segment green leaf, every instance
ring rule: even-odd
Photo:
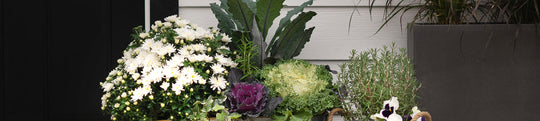
[[[221,105],[215,105],[212,109],[213,111],[217,111],[225,109],[225,107]]]
[[[305,2],[304,3],[297,7],[292,10],[288,11],[286,16],[284,17],[280,20],[278,28],[277,28],[275,33],[267,49],[265,50],[270,51],[271,49],[271,48],[275,42],[277,38],[276,38],[283,30],[283,28],[291,22],[291,18],[295,15],[303,11],[306,6],[311,5],[312,5],[313,1],[314,0],[310,0]],[[269,54],[268,52],[267,54]]]
[[[228,6],[233,18],[238,21],[237,25],[237,29],[244,31],[250,31],[253,23],[253,15],[254,15],[251,9],[251,8],[248,7],[248,4],[247,4],[241,0],[228,0],[227,3]]]
[[[274,42],[276,43],[269,45],[271,48],[270,53],[271,57],[278,58],[289,59],[293,57],[292,55],[298,55],[299,53],[291,53],[291,52],[296,52],[297,50],[296,46],[297,47],[302,47],[303,49],[304,44],[309,40],[311,33],[313,30],[313,28],[304,31],[305,25],[312,17],[316,15],[316,13],[312,11],[308,11],[310,12],[303,12],[284,28],[283,32],[278,35],[279,39]],[[290,53],[292,54],[286,54]],[[303,37],[306,36],[308,37]],[[298,45],[301,44],[303,45]]]
[[[291,121],[310,121],[313,116],[311,113],[307,112],[301,112],[299,113],[295,113],[295,114],[291,116]]]
[[[230,35],[232,34],[232,30],[235,29],[235,25],[232,20],[231,16],[226,13],[227,12],[222,11],[222,9],[215,3],[211,3],[211,9],[218,21],[219,21],[218,26],[222,32],[227,34]]]
[[[263,49],[265,49],[267,45],[265,41],[263,36],[261,34],[258,27],[257,26],[253,26],[251,33],[251,39],[253,43],[253,47],[256,49],[254,58],[252,59],[256,62],[254,64],[262,69],[263,61],[266,57],[265,50]],[[254,20],[254,23],[252,24],[257,24]]]
[[[283,4],[284,0],[260,0],[256,2],[257,6],[256,17],[257,24],[262,33],[263,38],[265,39],[268,33],[269,28],[270,28],[273,23],[274,19],[280,15],[280,11],[283,7]]]
[[[306,43],[310,41],[310,38],[313,31],[315,27],[310,27],[312,28],[307,29],[300,34],[300,36],[295,36],[290,42],[290,44],[286,44],[284,48],[285,49],[280,49],[279,53],[282,54],[284,59],[291,59],[296,56],[298,56]]]
[[[241,117],[242,115],[235,112],[231,114],[230,114],[229,118],[230,116],[230,119],[237,119]]]

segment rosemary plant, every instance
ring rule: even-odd
[[[400,107],[397,111],[398,114],[410,114],[410,109],[417,105],[416,99],[418,98],[417,93],[420,86],[415,77],[415,74],[412,63],[405,53],[405,49],[396,50],[395,43],[389,49],[386,45],[381,49],[372,49],[368,51],[358,53],[356,50],[352,50],[352,55],[349,57],[351,61],[340,65],[341,71],[338,75],[338,83],[340,87],[339,91],[344,110],[351,115],[346,115],[347,120],[369,120],[369,116],[372,114],[378,113],[384,100],[389,99],[394,96],[400,98]]]

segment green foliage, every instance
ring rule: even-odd
[[[312,4],[314,0],[310,0],[288,12],[288,13],[285,17],[281,19],[277,29],[271,40],[269,45],[267,47],[266,39],[268,35],[268,30],[272,25],[274,20],[280,15],[280,11],[283,7],[284,0],[258,0],[254,2],[251,0],[220,0],[222,4],[218,6],[215,2],[211,4],[211,8],[219,22],[218,26],[222,32],[232,36],[233,40],[237,40],[242,38],[240,33],[250,33],[247,39],[252,41],[258,53],[252,61],[258,67],[262,67],[266,58],[271,60],[280,59],[290,59],[298,55],[301,51],[305,43],[309,41],[314,27],[308,29],[304,29],[306,24],[316,13],[312,11],[306,12],[302,12],[305,7]],[[292,16],[297,15],[298,16],[291,21]]]
[[[339,91],[344,110],[351,115],[346,115],[347,120],[369,120],[369,115],[379,113],[384,100],[389,99],[394,96],[399,98],[400,102],[400,108],[395,112],[398,114],[409,114],[411,113],[406,111],[417,105],[416,99],[418,98],[417,93],[420,86],[415,77],[413,66],[406,54],[405,49],[401,49],[398,53],[394,44],[389,48],[385,46],[381,49],[372,49],[368,51],[358,53],[356,50],[353,50],[350,57],[350,61],[340,65],[341,71],[338,75],[338,84],[340,87]]]
[[[320,114],[329,109],[336,107],[340,107],[338,97],[333,90],[336,89],[332,82],[332,75],[322,66],[314,65],[304,61],[292,59],[276,63],[274,66],[265,66],[261,71],[261,77],[265,79],[264,84],[266,86],[272,91],[270,96],[279,96],[283,98],[283,102],[276,108],[273,118],[277,120],[283,119],[287,120],[300,119],[304,120],[311,119],[312,116]]]
[[[243,74],[242,79],[249,77],[254,75],[258,69],[254,64],[252,60],[258,52],[256,49],[256,45],[253,45],[253,42],[248,40],[244,35],[239,41],[238,47],[239,57],[237,57],[235,61],[239,64],[237,68],[241,70],[242,70]]]

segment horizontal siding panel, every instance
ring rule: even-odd
[[[318,60],[347,60],[352,49],[360,50],[364,50],[372,48],[379,48],[385,45],[389,45],[394,41],[398,47],[405,48],[406,46],[406,25],[400,26],[399,16],[391,22],[377,34],[374,34],[378,28],[383,22],[381,21],[384,8],[374,8],[372,17],[368,12],[368,8],[358,8],[358,13],[353,14],[350,33],[348,33],[348,24],[351,13],[355,8],[339,7],[323,7],[321,8],[306,8],[306,11],[314,11],[318,13],[308,24],[307,27],[315,26],[316,27],[311,38],[311,41],[307,43],[300,55],[295,58],[299,59]],[[197,24],[202,27],[217,26],[217,21],[209,8],[180,8],[180,17],[188,19],[194,24]],[[403,19],[404,24],[410,21],[414,13],[406,13]],[[279,22],[279,18],[274,21],[274,26],[270,30],[269,36],[273,34]],[[290,8],[285,8],[281,13],[280,19]]]
[[[348,7],[355,6],[368,6],[370,1],[366,0],[314,0],[313,6],[350,6]],[[211,3],[219,3],[219,0],[179,0],[179,6],[182,7],[208,7],[210,2]],[[290,6],[297,6],[308,0],[286,0],[284,4]],[[387,0],[377,0],[374,4],[374,6],[384,6],[386,1]],[[406,2],[409,3],[417,3],[423,1],[421,0],[410,0]],[[393,4],[397,4],[395,1]]]

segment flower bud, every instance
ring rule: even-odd
[[[166,38],[163,38],[161,39],[163,43],[166,43],[167,42]]]
[[[193,88],[190,88],[190,92],[193,92],[194,91]]]
[[[177,38],[176,37],[174,42],[175,44],[179,44],[180,40]]]
[[[190,97],[186,94],[184,97],[185,97],[186,99]]]
[[[160,105],[162,108],[166,106],[165,105],[164,103],[160,103]]]
[[[171,96],[172,94],[169,92],[167,92],[167,96]]]
[[[211,52],[211,50],[213,49],[209,48],[208,47],[207,52]]]
[[[119,59],[118,58],[117,63],[122,64],[124,62],[123,59]]]
[[[130,111],[130,107],[126,107],[126,110],[129,111]]]
[[[126,100],[125,105],[129,106],[130,104],[131,103],[127,101]]]
[[[154,98],[153,94],[152,96],[151,94],[149,97],[150,100],[153,100]]]
[[[134,105],[137,105],[138,103],[139,102],[134,102]]]
[[[206,70],[206,73],[209,74],[211,72],[208,70]]]

